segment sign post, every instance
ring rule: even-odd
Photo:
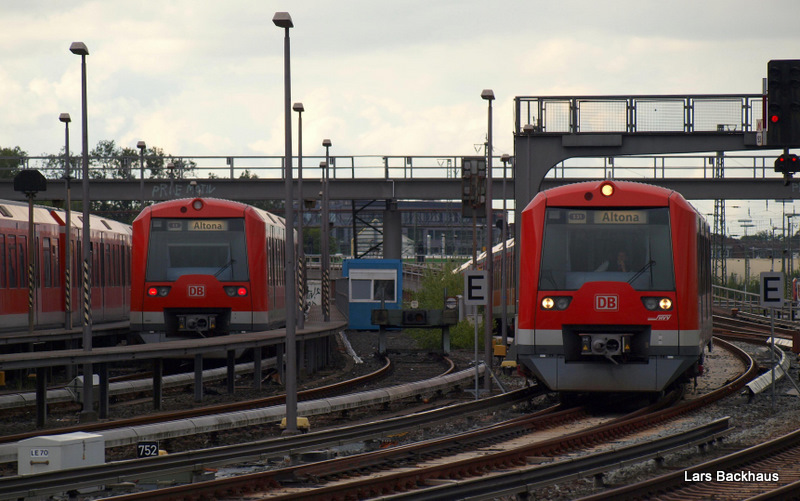
[[[785,287],[783,274],[779,272],[762,272],[760,275],[760,292],[759,299],[761,307],[770,309],[771,348],[772,400],[772,409],[775,410],[775,366],[777,362],[775,358],[774,331],[774,326],[775,308],[782,308],[784,303],[784,293]]]
[[[478,358],[478,335],[477,312],[478,306],[484,306],[488,303],[487,284],[487,274],[485,270],[468,270],[464,272],[464,305],[473,307],[475,359],[475,397],[477,401],[479,397],[479,388],[478,383],[479,379]]]

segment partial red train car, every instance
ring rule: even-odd
[[[495,321],[495,331],[500,334],[500,321],[504,306],[508,323],[506,337],[513,337],[517,310],[515,280],[516,276],[515,247],[515,240],[511,238],[506,241],[505,247],[502,242],[492,247],[493,269],[493,287],[492,310]],[[455,269],[453,273],[463,274],[467,270],[473,269],[472,258]],[[482,251],[476,255],[477,269],[481,270],[485,269],[486,252]],[[506,287],[505,304],[503,307],[503,280],[502,273],[504,252],[505,254],[505,281]]]
[[[131,327],[146,343],[169,339],[199,337],[264,330],[285,324],[285,290],[284,265],[285,227],[283,219],[260,209],[241,203],[211,198],[191,198],[158,203],[144,209],[133,223]]]
[[[128,320],[130,301],[130,267],[131,229],[129,225],[92,215],[90,221],[90,236],[92,261],[92,323]],[[66,254],[66,214],[64,210],[36,205],[34,209],[35,255],[34,310],[34,328],[67,327]],[[13,331],[27,328],[29,324],[28,238],[28,203],[12,201],[0,201],[0,316],[2,323],[0,330]],[[82,215],[72,210],[70,243],[72,267],[71,280],[71,326],[81,326],[82,316],[81,272],[82,266]]]
[[[516,335],[517,360],[534,377],[556,392],[659,392],[676,382],[701,373],[705,347],[711,343],[711,289],[709,228],[702,216],[679,194],[667,189],[638,183],[607,180],[574,184],[543,191],[522,211],[521,225],[518,329]]]

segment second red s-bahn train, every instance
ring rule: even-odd
[[[519,312],[516,339],[517,360],[525,369],[552,390],[562,392],[661,392],[674,382],[701,373],[705,347],[710,345],[712,333],[711,263],[709,229],[703,217],[676,191],[639,183],[606,180],[573,184],[540,192],[522,212],[519,269]]]
[[[35,270],[33,305],[34,328],[76,327],[81,325],[83,308],[81,286],[83,256],[82,243],[83,228],[82,213],[71,210],[71,236],[66,234],[66,212],[61,209],[36,205],[33,209],[35,239],[33,243]],[[106,218],[90,215],[91,269],[91,306],[93,323],[124,321],[129,317],[129,299],[131,226]],[[21,331],[29,326],[29,229],[28,203],[0,199],[0,331]],[[70,305],[67,309],[66,246],[70,246],[71,273],[70,278]],[[69,316],[71,325],[67,325],[67,311],[72,312]]]
[[[146,208],[133,222],[131,328],[146,342],[265,330],[285,324],[285,227],[283,219],[253,206],[214,198],[188,198],[154,204]]]

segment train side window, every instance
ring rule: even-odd
[[[19,285],[22,289],[28,286],[28,266],[29,264],[27,258],[27,238],[24,236],[19,236],[18,243],[18,257],[20,265],[19,281]]]
[[[125,285],[130,287],[131,283],[131,266],[130,251],[130,247],[126,246],[125,247]]]
[[[267,245],[268,275],[268,283],[270,286],[274,285],[273,278],[273,264],[274,266],[272,255],[272,238],[271,236],[267,238]]]
[[[106,286],[110,285],[109,263],[110,259],[110,244],[101,244],[101,279],[100,286]]]
[[[6,258],[5,235],[0,233],[0,288],[6,288]]]
[[[51,287],[52,285],[51,255],[50,238],[42,238],[42,275],[43,287]]]
[[[51,245],[51,249],[52,277],[52,282],[54,287],[60,286],[60,266],[59,247],[59,243],[57,239],[53,239]]]
[[[95,286],[99,285],[100,270],[99,265],[99,254],[97,251],[97,247],[95,243],[90,241],[90,245],[91,273],[91,285]]]
[[[73,274],[76,279],[72,281],[74,286],[82,287],[83,281],[82,254],[82,243],[79,239],[78,241],[74,242],[72,255],[73,267],[72,265]]]
[[[19,269],[16,250],[16,235],[9,235],[8,238],[7,254],[8,258],[7,260],[8,264],[8,288],[18,288],[17,276],[19,273]]]

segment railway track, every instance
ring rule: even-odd
[[[153,477],[173,475],[200,470],[206,467],[250,460],[264,461],[270,458],[283,458],[288,454],[298,454],[324,447],[331,447],[343,444],[373,440],[390,439],[399,433],[414,430],[424,430],[440,422],[447,422],[466,415],[480,414],[514,405],[519,405],[545,392],[539,388],[526,388],[476,401],[470,401],[437,409],[410,413],[400,416],[349,426],[317,431],[299,435],[275,437],[247,443],[172,454],[147,459],[120,461],[74,470],[59,471],[35,475],[8,477],[0,477],[0,499],[14,499],[27,496],[42,496],[76,490],[85,487]],[[151,492],[145,492],[143,499],[151,499]]]
[[[277,405],[285,403],[285,393],[253,400],[215,405],[170,412],[153,413],[132,418],[103,422],[88,423],[46,430],[47,434],[54,435],[79,431],[84,432],[89,432],[139,426],[156,423],[246,410]],[[391,371],[393,366],[390,360],[386,359],[384,365],[377,370],[365,375],[345,381],[298,392],[298,401],[315,399],[324,396],[345,392],[381,378]],[[41,435],[43,430],[36,430],[0,436],[0,444],[12,443],[21,440]],[[448,360],[448,367],[444,370],[445,374],[452,372],[454,368],[453,363]]]
[[[446,484],[513,468],[525,469],[531,462],[548,462],[560,457],[569,451],[584,450],[654,426],[691,412],[738,390],[757,373],[757,367],[748,355],[725,342],[719,341],[747,361],[747,369],[740,377],[709,394],[659,410],[651,409],[593,424],[580,431],[542,438],[535,442],[521,438],[511,446],[499,447],[493,437],[499,427],[475,432],[468,438],[479,451],[466,457],[447,455],[454,445],[468,442],[466,436],[456,436],[434,442],[423,442],[392,450],[327,461],[315,464],[181,486],[120,497],[120,501],[145,500],[199,499],[203,495],[210,495],[217,499],[239,499],[243,492],[253,499],[288,499],[302,497],[317,499],[359,499],[399,492],[409,491],[411,496],[423,496],[426,488],[438,483],[436,490],[438,499],[452,499]],[[522,430],[542,426],[534,419],[554,419],[555,415],[521,419],[507,425],[516,431],[503,433],[519,434]],[[355,480],[339,481],[319,486],[325,478],[359,477]],[[420,464],[420,458],[442,456],[435,464]],[[505,489],[528,489],[524,483],[520,485],[507,485]],[[391,468],[378,474],[374,469]],[[563,412],[568,413],[583,412],[578,409]]]
[[[639,500],[660,498],[665,499],[698,500],[738,500],[797,499],[800,495],[800,430],[793,433],[741,451],[676,472],[625,487],[606,491],[599,495],[580,498],[584,501],[607,499],[632,499]]]

